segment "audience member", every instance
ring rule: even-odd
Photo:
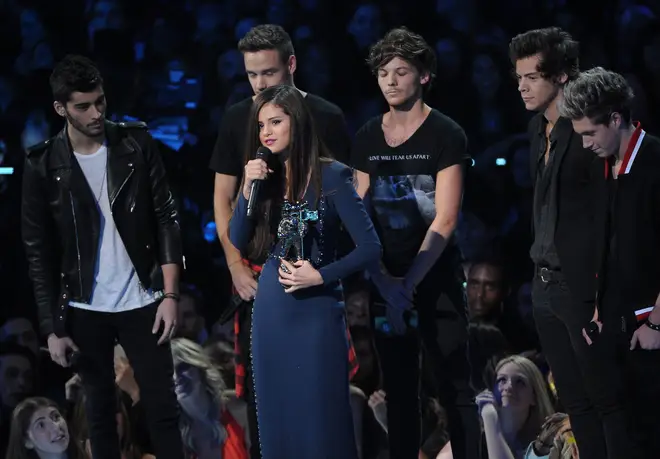
[[[467,284],[467,298],[470,321],[490,324],[500,329],[511,346],[513,352],[519,352],[538,347],[537,339],[534,331],[525,326],[515,306],[508,301],[511,293],[511,288],[508,283],[504,266],[497,261],[474,261],[468,269]]]
[[[483,429],[486,443],[487,457],[499,459],[521,459],[531,442],[537,437],[546,418],[554,412],[543,377],[534,363],[523,357],[515,355],[501,359],[496,368],[496,379],[493,391],[487,390],[476,396],[483,424]]]
[[[74,443],[71,439],[68,426],[57,405],[51,400],[41,397],[27,398],[17,405],[11,417],[11,427],[7,447],[6,459],[78,459]]]
[[[175,373],[175,389],[181,409],[181,417],[180,426],[184,444],[190,454],[199,459],[215,458],[220,457],[227,459],[247,459],[247,443],[249,439],[247,428],[247,408],[245,404],[230,393],[226,393],[226,387],[219,372],[213,365],[201,346],[186,338],[175,338],[171,344]]]
[[[38,336],[32,323],[28,318],[19,315],[5,319],[0,326],[0,342],[13,342],[30,350],[36,358],[39,352],[39,347]]]

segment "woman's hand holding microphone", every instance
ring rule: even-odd
[[[258,158],[249,161],[244,168],[244,176],[243,195],[246,200],[249,200],[250,196],[252,183],[256,180],[264,180],[273,170],[268,168],[267,163],[262,159]]]

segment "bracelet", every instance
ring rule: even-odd
[[[162,298],[165,299],[173,299],[173,300],[178,302],[180,299],[180,295],[175,293],[171,293],[171,292],[169,293],[165,293]]]
[[[645,323],[649,328],[655,331],[659,331],[660,333],[660,325],[655,324],[652,322],[647,318],[647,319]]]

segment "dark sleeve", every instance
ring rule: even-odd
[[[440,152],[436,169],[436,173],[451,166],[458,164],[466,165],[468,160],[470,159],[467,148],[467,138],[463,129],[458,126],[456,126],[447,131],[446,135],[443,135],[440,140]]]
[[[243,145],[243,139],[236,139],[236,135],[233,131],[231,124],[232,117],[230,113],[226,113],[220,125],[219,131],[210,161],[209,166],[216,173],[238,177],[242,174],[244,152],[240,150],[240,145]]]
[[[56,253],[55,232],[55,223],[49,211],[43,181],[29,155],[25,162],[22,185],[22,213],[21,218],[22,234],[28,265],[28,273],[32,282],[37,308],[40,331],[45,337],[54,332],[54,326],[52,312],[59,294],[59,287],[56,283],[59,263]]]
[[[345,164],[348,164],[350,154],[351,142],[349,131],[343,112],[340,111],[330,118],[325,135],[324,141],[335,159]]]
[[[353,185],[351,168],[342,167],[338,175],[330,184],[331,189],[337,191],[328,194],[329,202],[336,210],[341,221],[355,243],[356,247],[344,257],[323,267],[319,270],[325,284],[329,284],[356,272],[363,270],[376,264],[381,258],[381,244],[375,230],[372,222],[366,211],[362,201],[357,194]],[[335,170],[329,171],[334,166],[329,166],[326,173],[336,174]]]
[[[157,229],[158,257],[159,265],[172,264],[182,264],[183,256],[179,217],[167,178],[166,173],[157,144],[150,134],[146,133],[146,143],[145,154],[149,175],[153,208],[155,213]]]
[[[244,255],[254,232],[254,220],[247,217],[247,206],[248,202],[241,191],[239,191],[236,205],[229,223],[229,238],[232,244]]]
[[[352,144],[350,156],[348,163],[351,167],[361,172],[368,173],[368,153],[365,147],[366,145],[367,134],[363,127],[357,133]]]

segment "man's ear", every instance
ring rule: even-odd
[[[56,100],[53,104],[54,109],[57,114],[62,117],[66,117],[66,110],[64,106],[61,102],[57,101]]]
[[[568,80],[568,78],[567,74],[563,73],[557,77],[557,80],[560,85],[564,85]]]

